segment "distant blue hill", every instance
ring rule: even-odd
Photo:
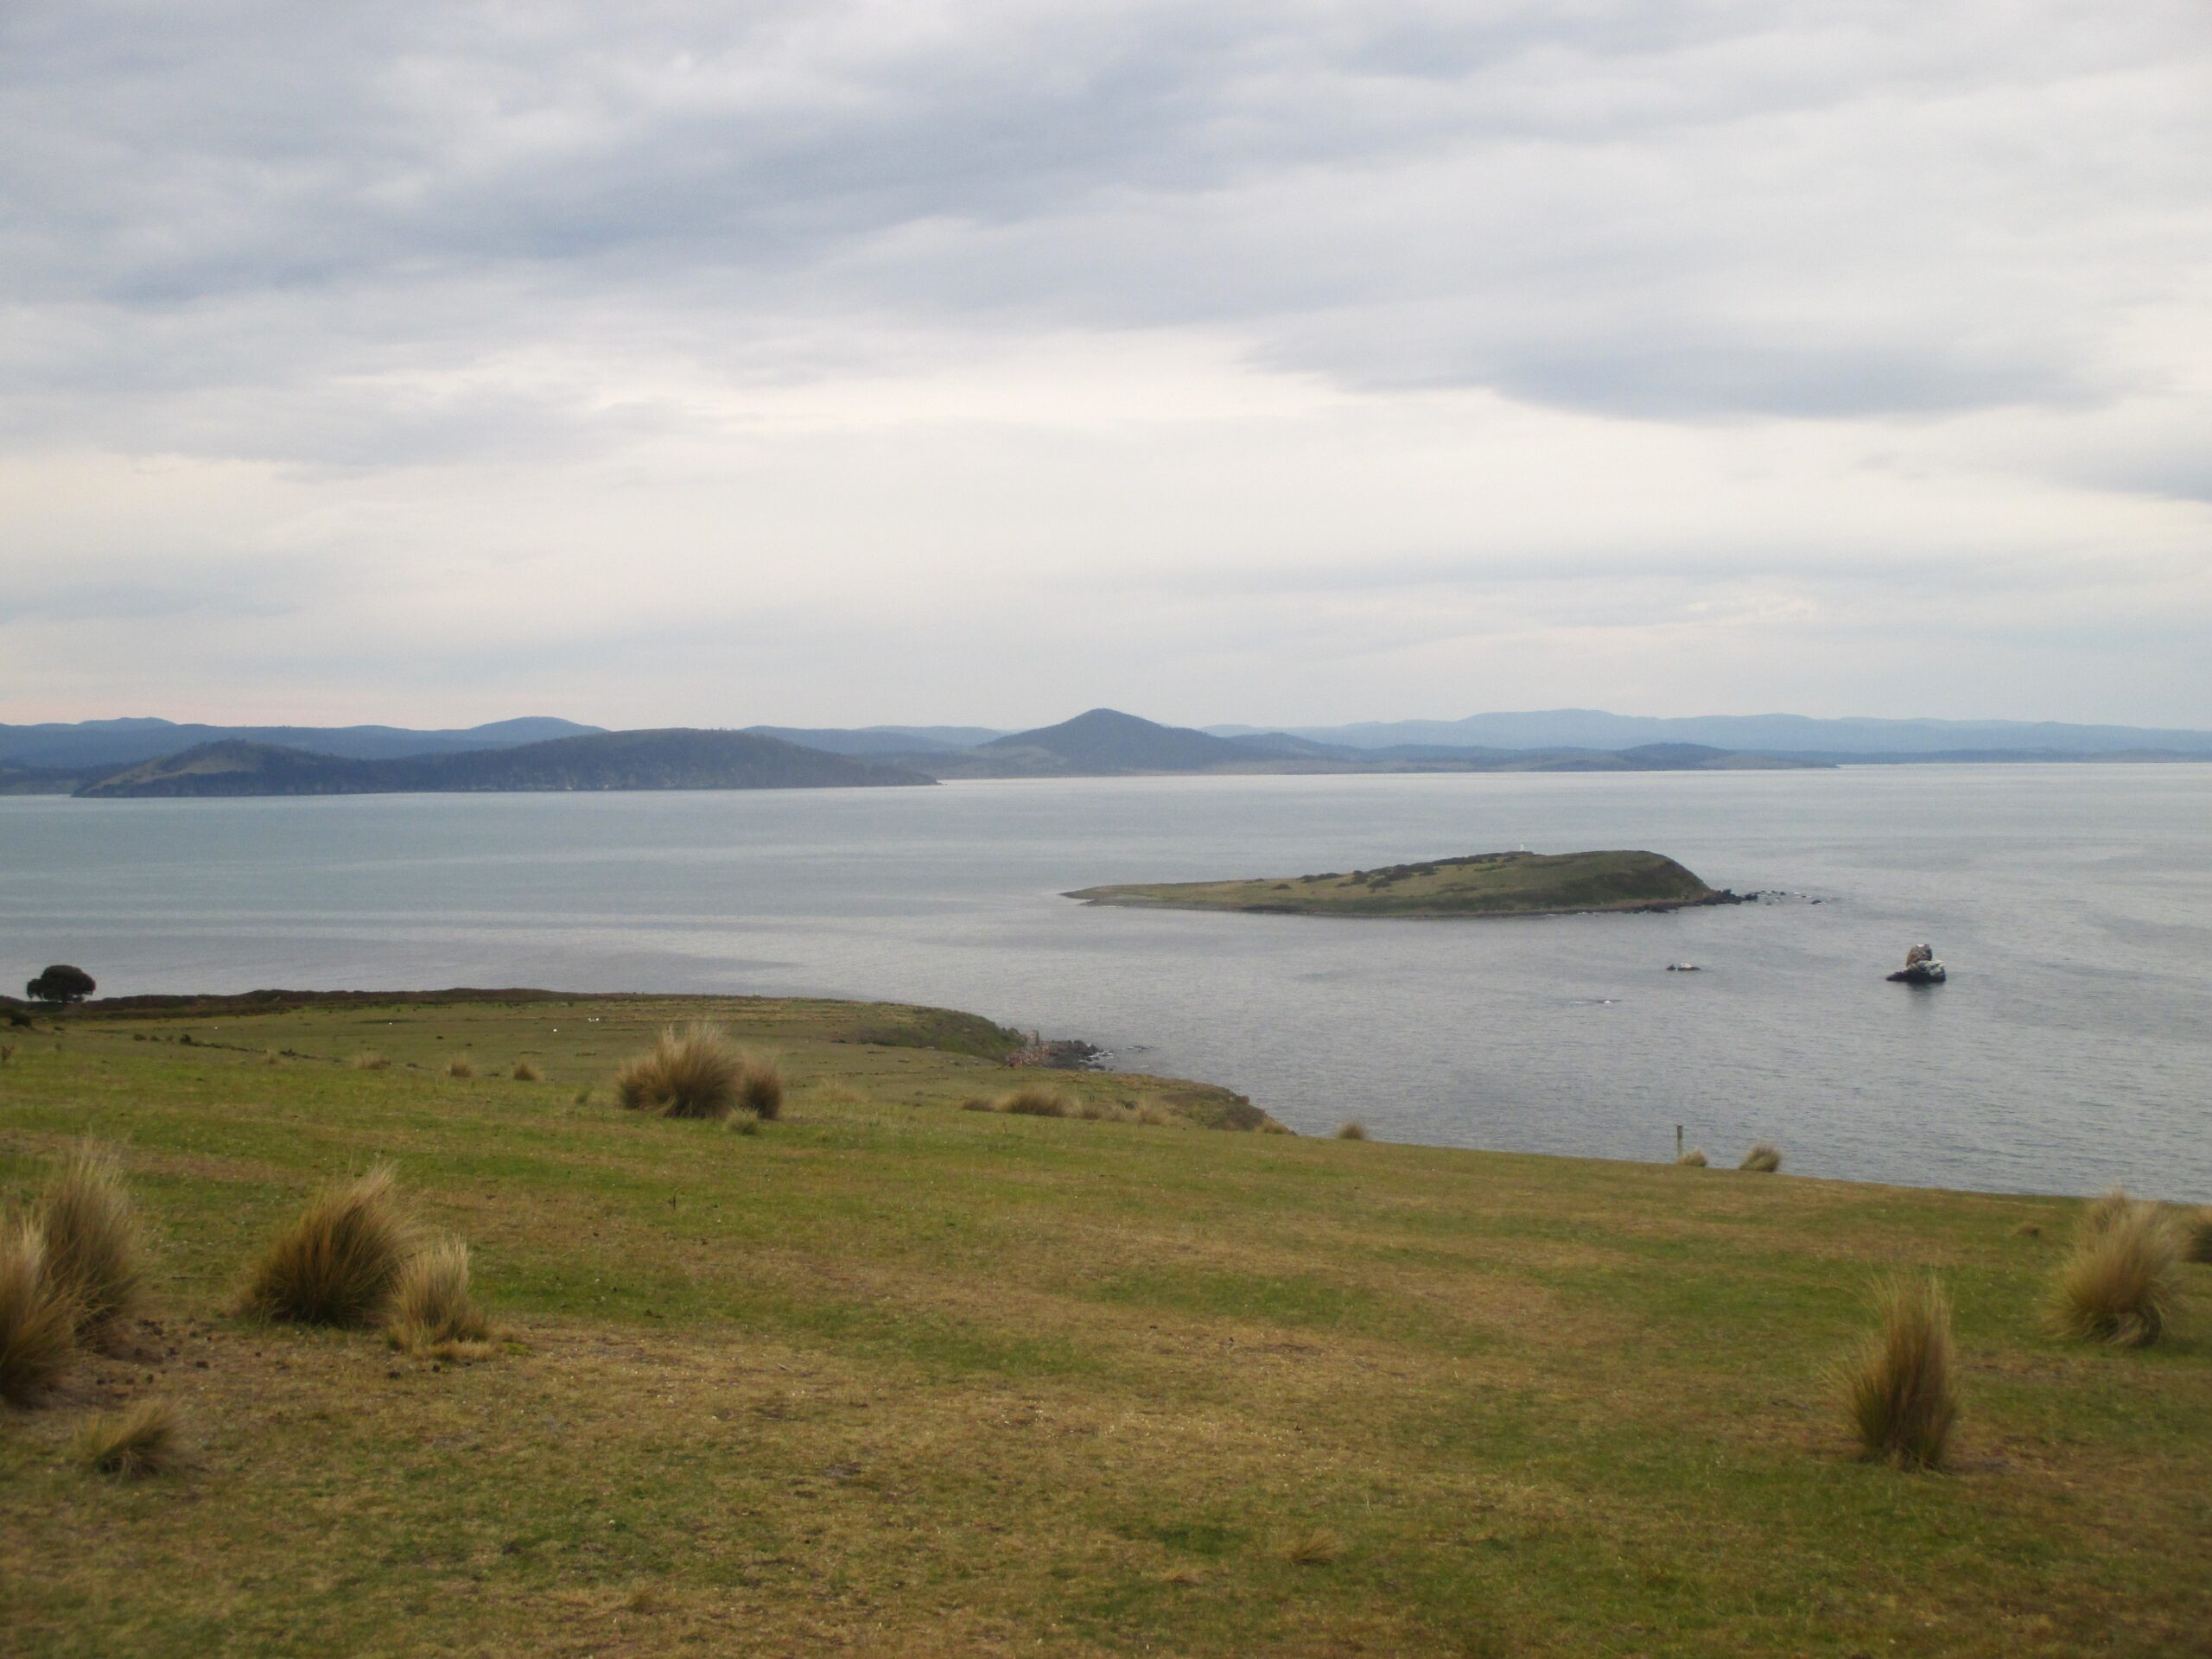
[[[522,717],[465,728],[415,730],[378,725],[323,728],[295,726],[236,727],[176,723],[150,717],[99,720],[69,724],[0,725],[0,765],[37,769],[116,767],[159,759],[214,742],[245,742],[280,747],[347,759],[378,760],[496,749],[601,732],[602,728],[551,717]]]
[[[1457,720],[1420,720],[1280,728],[1223,725],[1206,728],[1217,735],[1232,736],[1278,728],[1322,743],[1367,750],[1408,746],[1520,750],[1571,748],[1617,751],[1654,744],[1687,743],[1732,751],[1835,758],[2042,754],[2055,756],[2158,753],[2212,756],[2212,731],[2051,722],[1821,718],[1785,715],[1671,718],[1621,715],[1590,709],[1481,714]]]

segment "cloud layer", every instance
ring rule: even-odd
[[[297,7],[29,3],[0,17],[0,718],[113,713],[460,720],[540,709],[601,720],[1046,719],[1103,700],[1184,719],[1316,720],[1539,703],[2212,721],[2212,219],[2196,158],[2212,152],[2212,25],[2194,3],[2093,15],[2069,4],[960,4]]]

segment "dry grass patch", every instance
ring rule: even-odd
[[[397,1206],[395,1171],[380,1165],[358,1179],[325,1187],[266,1247],[240,1300],[240,1312],[272,1320],[348,1327],[372,1326],[379,1321],[411,1253],[412,1235]]]
[[[773,1059],[747,1056],[742,1060],[736,1086],[737,1105],[760,1120],[774,1121],[781,1116],[785,1090],[779,1066]]]
[[[16,1217],[0,1224],[0,1398],[19,1406],[36,1403],[58,1381],[73,1356],[79,1312],[48,1271],[48,1252],[43,1228],[34,1218]]]
[[[2212,1263],[2212,1207],[2196,1210],[2180,1224],[2183,1256],[2190,1262],[2202,1264]]]
[[[37,1217],[45,1240],[46,1269],[58,1293],[73,1306],[79,1338],[94,1340],[105,1333],[136,1305],[142,1283],[142,1249],[138,1221],[114,1155],[89,1145],[73,1154],[50,1180],[38,1200]]]
[[[1680,1166],[1704,1168],[1709,1166],[1708,1156],[1702,1148],[1694,1147],[1680,1154],[1675,1161]]]
[[[125,1479],[143,1478],[173,1471],[186,1463],[180,1416],[168,1400],[147,1399],[119,1411],[99,1414],[86,1422],[71,1439],[72,1454],[92,1471]]]
[[[2171,1324],[2179,1296],[2183,1244],[2179,1230],[2155,1205],[2134,1202],[2116,1190],[2086,1210],[2071,1252],[2058,1271],[2050,1306],[2051,1321],[2061,1335],[2125,1346],[2144,1346],[2156,1342]]]
[[[1761,1142],[1757,1144],[1748,1152],[1739,1166],[1740,1170],[1758,1173],[1776,1173],[1781,1168],[1783,1159],[1779,1149],[1769,1143]]]
[[[511,1073],[512,1079],[518,1082],[533,1083],[542,1080],[542,1075],[537,1067],[526,1058],[516,1060]]]
[[[475,1075],[475,1069],[472,1062],[465,1057],[455,1056],[449,1058],[445,1068],[447,1076],[459,1079],[473,1078]]]
[[[1954,1377],[1957,1368],[1950,1301],[1941,1286],[1930,1279],[1891,1279],[1878,1287],[1875,1301],[1881,1325],[1845,1370],[1843,1391],[1865,1455],[1897,1462],[1901,1467],[1940,1468],[1958,1410]]]
[[[388,1057],[373,1051],[365,1051],[353,1055],[348,1061],[349,1066],[355,1071],[380,1071],[390,1069],[391,1062]]]
[[[1069,1103],[1063,1095],[1041,1084],[1032,1083],[1023,1084],[999,1096],[993,1105],[995,1110],[1009,1115],[1040,1117],[1062,1118],[1069,1116]]]
[[[1335,1138],[1346,1141],[1363,1141],[1369,1139],[1369,1132],[1363,1122],[1354,1119],[1342,1122],[1334,1132]]]
[[[1287,1560],[1299,1566],[1325,1566],[1337,1562],[1343,1552],[1344,1543],[1338,1535],[1323,1529],[1314,1529],[1298,1534],[1286,1543],[1283,1553]]]
[[[681,1031],[671,1026],[664,1030],[653,1048],[629,1060],[616,1075],[614,1085],[620,1103],[626,1109],[656,1111],[671,1118],[725,1119],[737,1104],[746,1061],[718,1027],[698,1022]]]
[[[454,1359],[480,1357],[490,1352],[491,1323],[471,1295],[469,1251],[461,1241],[448,1239],[432,1243],[410,1258],[397,1277],[386,1315],[386,1335],[393,1347],[414,1356]]]

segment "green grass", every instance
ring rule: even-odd
[[[990,1027],[938,1013],[830,1003],[613,999],[93,1014],[28,1034],[0,1080],[0,1198],[27,1198],[85,1135],[112,1142],[156,1242],[128,1355],[79,1357],[54,1406],[0,1411],[0,1561],[8,1650],[29,1655],[834,1651],[868,1654],[2166,1654],[2189,1650],[2212,1618],[2212,1581],[2184,1570],[2212,1534],[2212,1364],[2200,1267],[2167,1340],[2141,1351],[2065,1343],[2043,1320],[2050,1273],[2071,1201],[1920,1192],[1738,1174],[957,1109],[1010,1080],[977,1049]],[[391,1160],[423,1227],[468,1243],[474,1287],[500,1328],[490,1358],[459,1366],[395,1355],[380,1335],[252,1325],[226,1312],[253,1250],[321,1182]],[[1961,1417],[1940,1477],[1862,1461],[1834,1376],[1866,1331],[1865,1287],[1876,1272],[1936,1269],[1955,1300]],[[621,1111],[606,1082],[666,1023],[695,1018],[780,1056],[785,1116],[755,1133]],[[171,1400],[193,1425],[193,1468],[151,1483],[94,1479],[69,1450],[86,1419],[151,1396]],[[1071,1103],[1224,1099],[1157,1080],[1056,1073]],[[448,1058],[528,1055],[549,1084],[446,1075]],[[344,1064],[372,1045],[393,1064],[372,1073]]]
[[[1510,917],[1605,910],[1669,909],[1726,900],[1684,867],[1662,855],[1647,851],[1596,851],[1560,855],[1514,852],[1481,855],[1350,872],[1217,881],[1094,887],[1066,894],[1091,903],[1135,906],[1312,914],[1415,917]]]

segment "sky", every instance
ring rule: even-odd
[[[1579,705],[1657,715],[1765,711],[2212,725],[2212,19],[2202,0],[2018,0],[1109,3],[291,3],[13,0],[0,10],[0,721],[146,715],[225,721],[454,725],[535,713],[615,725],[960,721],[1020,728],[1105,703],[1170,721],[1295,724]]]

